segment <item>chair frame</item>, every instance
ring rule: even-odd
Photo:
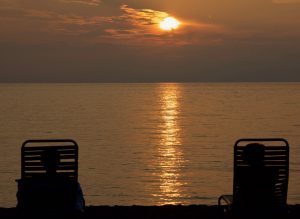
[[[28,140],[23,143],[21,149],[21,179],[17,180],[18,184],[18,191],[17,195],[18,199],[18,203],[17,207],[21,209],[37,209],[37,206],[42,209],[51,208],[55,206],[60,209],[64,208],[69,209],[73,208],[77,202],[78,195],[77,190],[79,185],[78,180],[78,145],[74,140],[68,139],[46,139],[42,140]],[[46,169],[42,161],[43,153],[48,150],[56,150],[60,160],[57,166],[57,179],[47,178]],[[57,193],[60,198],[56,200],[52,198]],[[46,195],[47,199],[43,199],[42,195]],[[84,199],[82,203],[84,208]]]
[[[233,172],[234,170],[233,183],[233,195],[223,195],[219,197],[218,202],[218,206],[223,209],[221,211],[227,213],[235,210],[236,206],[238,190],[238,181],[237,183],[238,178],[237,173],[239,168],[244,165],[241,156],[242,151],[248,143],[263,143],[266,142],[268,143],[273,142],[280,142],[282,146],[266,146],[267,153],[269,153],[269,158],[266,158],[264,161],[267,166],[272,166],[279,169],[281,177],[276,184],[275,188],[277,193],[281,198],[279,196],[279,208],[286,209],[287,205],[287,197],[289,174],[289,146],[288,141],[282,138],[254,138],[256,139],[249,138],[246,138],[237,140],[234,146],[234,165]],[[246,142],[247,144],[243,146],[240,145]],[[271,154],[275,154],[274,158]]]

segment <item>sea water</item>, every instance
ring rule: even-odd
[[[0,207],[12,207],[16,205],[16,179],[20,178],[20,154],[21,144],[28,139],[40,139],[63,138],[74,139],[79,145],[79,180],[85,195],[86,205],[134,205],[193,204],[216,204],[219,195],[232,193],[233,159],[233,143],[240,138],[262,138],[275,137],[286,138],[290,144],[290,170],[288,204],[300,203],[300,83],[179,83],[121,84],[0,84]]]

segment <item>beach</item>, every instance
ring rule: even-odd
[[[20,212],[15,208],[0,208],[0,218],[3,219],[10,218],[8,219],[17,218],[19,219],[24,217],[29,218],[73,218],[94,219],[98,218],[109,219],[161,219],[159,218],[168,219],[182,219],[180,218],[193,219],[199,218],[204,219],[209,219],[228,218],[221,213],[219,208],[215,205],[166,205],[162,206],[87,206],[83,213],[77,213],[73,214],[60,212],[51,214],[48,211],[46,215],[45,212],[34,212],[30,214],[26,214],[22,212]],[[289,213],[283,218],[292,219],[300,219],[300,204],[294,205],[288,205]]]

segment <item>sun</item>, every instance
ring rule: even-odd
[[[180,22],[176,19],[173,17],[168,17],[164,19],[159,23],[159,27],[163,30],[170,31],[178,28],[180,24]]]

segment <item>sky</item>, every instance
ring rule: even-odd
[[[300,82],[300,0],[158,0],[25,0],[0,0],[0,82],[224,82]],[[169,17],[175,17],[180,23],[178,28],[167,31],[160,28],[160,22]]]

